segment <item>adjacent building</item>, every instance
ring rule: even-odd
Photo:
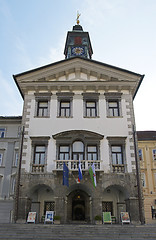
[[[144,201],[145,219],[146,223],[151,223],[155,218],[156,220],[156,131],[138,131],[137,133],[138,139],[139,155],[141,174],[141,176],[143,188]]]
[[[0,223],[5,223],[11,222],[13,217],[14,199],[14,194],[16,178],[17,169],[19,156],[19,145],[20,145],[19,141],[22,117],[0,117]]]
[[[94,216],[101,215],[103,211],[109,211],[115,218],[118,223],[120,220],[120,212],[124,211],[128,211],[132,222],[139,222],[138,197],[136,171],[136,162],[134,148],[133,129],[135,122],[133,107],[133,100],[143,79],[144,75],[136,73],[100,62],[91,59],[93,52],[90,39],[88,32],[83,31],[82,25],[77,24],[73,28],[67,35],[64,53],[65,59],[45,66],[18,74],[13,77],[24,100],[22,120],[22,124],[25,128],[22,151],[21,168],[21,177],[19,189],[19,203],[18,220],[26,220],[28,211],[36,211],[39,223],[47,210],[54,210],[56,215],[60,215],[62,223],[69,223],[82,221],[90,223],[94,223]],[[93,186],[88,169],[93,163],[95,164],[97,187]],[[63,164],[65,163],[69,170],[69,187],[63,185]],[[82,168],[82,181],[78,182],[78,178],[79,160]]]

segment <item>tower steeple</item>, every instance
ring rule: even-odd
[[[82,27],[83,26],[79,25],[79,19],[80,15],[78,12],[77,17],[77,24],[74,26],[73,27],[72,31],[68,31],[66,39],[65,47],[64,52],[65,58],[70,58],[76,56],[80,56],[82,57],[91,59],[92,57],[93,52],[90,40],[89,34],[88,32],[84,32]]]

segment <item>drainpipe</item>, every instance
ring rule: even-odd
[[[24,133],[24,125],[23,127],[21,137],[20,155],[19,160],[17,175],[16,182],[16,187],[14,201],[14,221],[16,224],[17,219],[18,221],[18,217],[19,201],[19,194],[20,184],[21,172],[22,156],[23,147]]]
[[[140,172],[138,160],[138,153],[136,133],[135,127],[133,124],[133,130],[134,146],[135,159],[136,165],[136,173],[137,181],[138,197],[139,212],[139,216],[141,224],[143,225],[145,222],[143,214],[143,207],[142,196],[141,187],[140,176]]]

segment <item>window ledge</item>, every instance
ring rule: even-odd
[[[50,116],[34,116],[34,118],[42,118],[40,119],[45,118],[50,118]]]
[[[73,118],[73,116],[68,116],[70,117],[66,116],[57,116],[57,118],[64,118],[62,119],[69,118]]]
[[[100,118],[100,116],[91,117],[87,116],[85,116],[83,117],[89,119],[87,118],[92,119]]]
[[[107,116],[107,118],[123,118],[123,116]]]

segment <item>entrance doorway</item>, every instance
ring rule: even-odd
[[[72,220],[78,220],[76,221],[80,220],[81,221],[85,220],[85,201],[82,195],[78,194],[76,194],[73,199],[72,204]]]
[[[73,191],[68,195],[67,202],[67,214],[66,221],[69,222],[75,221],[76,222],[84,221],[90,223],[91,219],[91,215],[90,198],[88,194],[84,191],[79,189],[77,189]]]

